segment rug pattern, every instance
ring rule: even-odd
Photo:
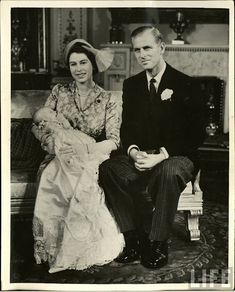
[[[11,282],[38,283],[66,283],[99,284],[109,284],[113,283],[120,284],[136,284],[175,283],[190,283],[193,271],[194,283],[202,283],[202,270],[208,271],[215,268],[217,272],[214,276],[213,283],[221,283],[221,276],[222,270],[227,269],[228,265],[228,213],[227,206],[210,202],[204,204],[204,213],[200,220],[201,237],[200,241],[192,242],[187,241],[184,218],[182,213],[177,213],[171,238],[169,242],[169,258],[168,265],[158,270],[150,270],[145,268],[137,261],[133,263],[124,265],[114,262],[101,267],[96,266],[84,271],[75,271],[69,270],[53,274],[48,273],[48,267],[45,265],[37,265],[33,263],[31,225],[31,220],[29,217],[26,228],[25,221],[16,220],[17,222],[12,221],[12,227]],[[24,229],[20,228],[24,223]],[[22,234],[23,230],[26,234]]]

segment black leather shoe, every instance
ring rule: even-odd
[[[140,257],[139,253],[137,248],[132,247],[132,248],[127,246],[126,248],[125,246],[122,252],[115,260],[116,262],[121,263],[128,263],[138,260]]]
[[[149,241],[146,245],[144,251],[142,248],[141,257],[141,263],[144,267],[152,269],[157,269],[162,267],[167,264],[168,260],[168,246],[167,241],[162,241],[164,242],[158,241],[152,241],[154,242]]]
[[[129,263],[139,259],[140,255],[139,253],[139,249],[137,237],[135,231],[129,231],[124,233],[123,233],[125,240],[125,246],[122,252],[115,260],[116,262],[121,263]]]

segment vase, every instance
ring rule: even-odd
[[[182,35],[189,24],[189,20],[186,20],[182,12],[178,11],[176,14],[176,20],[174,22],[170,23],[170,27],[177,35],[176,39],[172,41],[172,44],[184,44],[185,42],[182,36]]]

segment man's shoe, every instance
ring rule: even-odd
[[[121,263],[129,263],[139,259],[140,256],[139,251],[139,247],[137,238],[136,233],[134,230],[133,230],[123,233],[125,240],[125,246],[122,252],[115,260],[116,262]]]
[[[168,260],[168,246],[167,241],[162,241],[164,242],[159,241],[155,241],[151,242],[149,241],[147,245],[146,243],[145,250],[142,250],[141,257],[141,263],[144,267],[152,269],[157,269],[162,267],[167,264]]]
[[[124,248],[122,252],[115,260],[116,262],[121,263],[129,263],[139,259],[140,255],[139,254],[137,247],[127,247],[129,246],[125,247]]]

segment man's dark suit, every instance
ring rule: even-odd
[[[162,93],[166,89],[172,89],[173,93],[170,99],[156,103],[154,102],[149,106],[149,92],[147,83],[146,72],[144,71],[124,81],[123,90],[123,118],[121,130],[121,140],[125,150],[132,144],[138,145],[141,150],[159,149],[161,147],[165,147],[170,156],[187,156],[196,163],[197,152],[196,151],[201,144],[204,137],[203,102],[198,87],[193,83],[194,79],[176,70],[167,64],[165,70],[158,88],[156,100],[159,99]]]
[[[146,72],[142,72],[125,80],[123,86],[123,111],[121,131],[121,142],[125,155],[116,156],[104,162],[100,168],[100,180],[104,188],[107,200],[110,204],[122,233],[133,229],[137,226],[149,234],[149,239],[162,241],[167,239],[173,222],[180,194],[185,187],[187,182],[193,178],[193,171],[198,168],[197,149],[204,139],[204,108],[202,98],[193,78],[178,71],[166,63],[166,68],[160,82],[155,100],[150,101]],[[128,147],[134,144],[144,151],[159,153],[159,147],[165,147],[170,157],[154,167],[152,170],[143,172],[138,171],[126,154]],[[140,193],[143,186],[147,188],[152,201],[150,210],[147,211],[149,205]],[[161,100],[162,92],[166,89],[170,89],[174,92],[168,100]]]

